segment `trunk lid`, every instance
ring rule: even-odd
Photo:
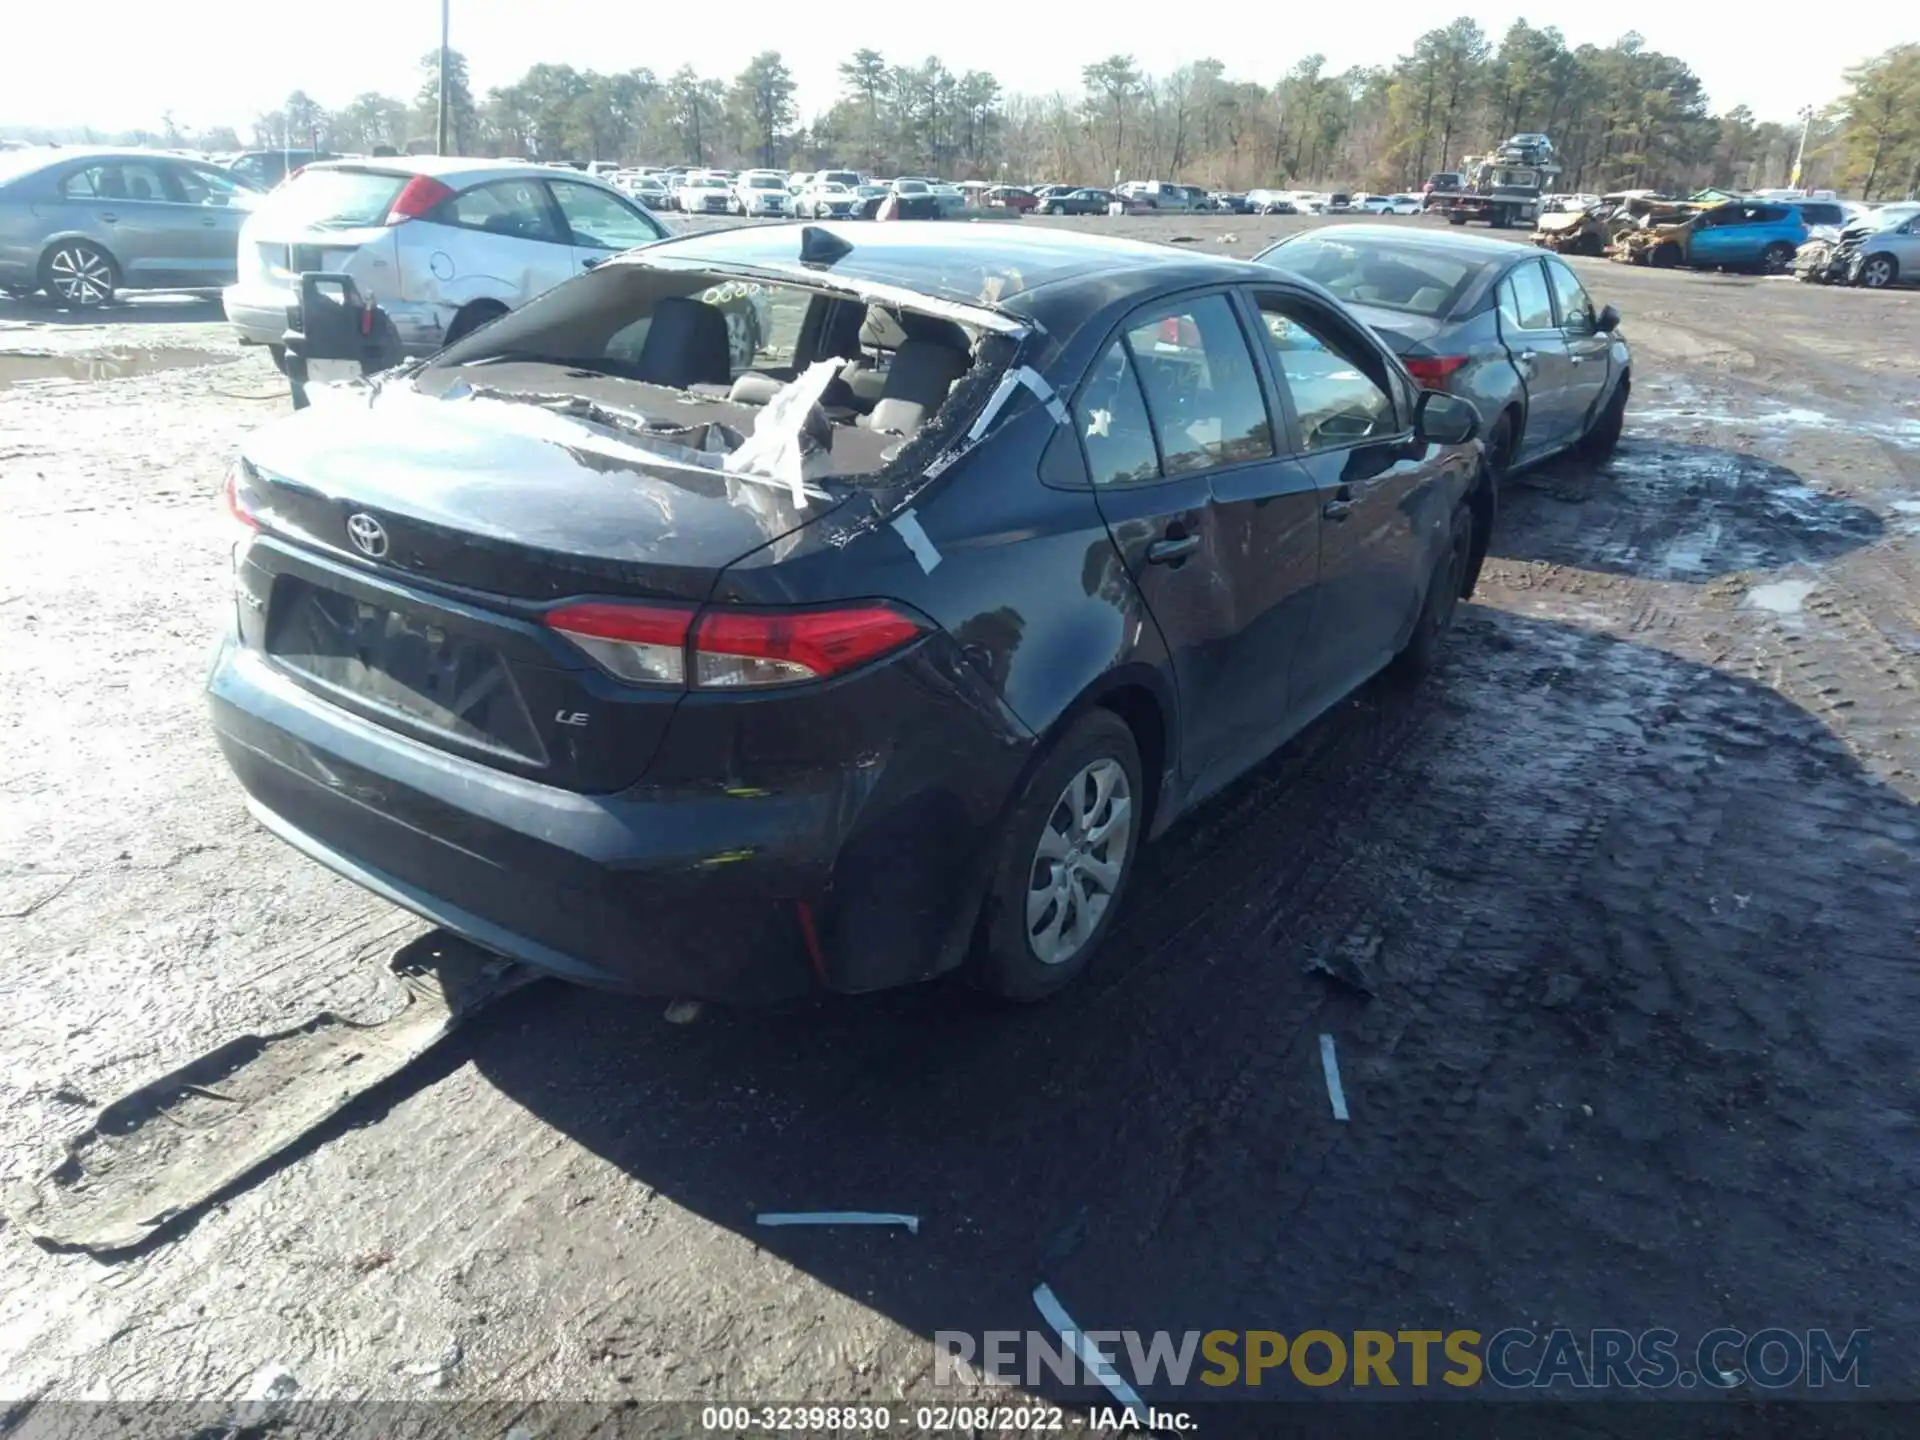
[[[296,682],[355,713],[429,744],[568,789],[609,792],[636,782],[650,761],[683,692],[621,683],[541,621],[544,612],[562,598],[619,597],[697,606],[726,566],[830,512],[839,502],[821,498],[799,508],[784,487],[664,461],[612,428],[532,404],[489,398],[435,399],[400,384],[366,401],[350,394],[306,410],[247,439],[243,493],[263,532],[242,571],[242,636]]]
[[[1346,307],[1379,336],[1389,349],[1403,356],[1439,336],[1446,327],[1442,321],[1407,312],[1349,301]]]

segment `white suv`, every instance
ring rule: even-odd
[[[668,227],[611,186],[584,173],[498,160],[422,156],[328,161],[307,166],[264,199],[239,231],[237,283],[223,291],[225,310],[243,343],[272,346],[277,362],[301,271],[345,273],[391,317],[408,355],[426,354],[617,252],[669,237]]]
[[[786,173],[769,170],[750,170],[742,172],[734,184],[732,191],[734,213],[749,216],[785,216],[788,212],[790,198]]]

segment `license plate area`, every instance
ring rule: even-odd
[[[348,707],[400,722],[399,728],[428,730],[476,748],[542,766],[548,758],[508,665],[490,645],[435,623],[432,618],[330,590],[284,574],[278,578],[270,610],[266,653],[301,682]]]

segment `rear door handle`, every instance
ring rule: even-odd
[[[119,216],[114,212],[102,212],[100,218],[103,222],[111,224],[117,223]]]
[[[1335,521],[1343,521],[1353,509],[1354,504],[1353,500],[1333,500],[1326,503],[1323,507],[1323,517]]]
[[[1162,564],[1178,562],[1200,546],[1200,538],[1196,533],[1177,536],[1170,536],[1154,542],[1148,548],[1146,556],[1149,563]]]
[[[603,258],[599,257],[591,257],[584,259],[581,263],[582,270],[591,270],[603,263]]]
[[[1524,364],[1529,364],[1536,360],[1537,356],[1535,351],[1530,349],[1521,351],[1518,357],[1519,361]]]

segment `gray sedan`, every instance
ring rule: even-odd
[[[1400,227],[1358,225],[1310,231],[1288,238],[1255,257],[1259,262],[1318,281],[1353,309],[1400,357],[1421,385],[1469,398],[1482,414],[1489,464],[1497,476],[1574,448],[1596,460],[1610,453],[1618,441],[1630,392],[1630,351],[1618,328],[1620,317],[1612,305],[1598,310],[1572,270],[1559,257],[1500,240],[1455,234],[1412,234]]]
[[[0,291],[16,297],[44,290],[56,303],[77,308],[108,304],[119,290],[216,288],[234,282],[239,231],[260,193],[249,181],[212,164],[152,151],[61,148],[22,150],[0,156]]]

